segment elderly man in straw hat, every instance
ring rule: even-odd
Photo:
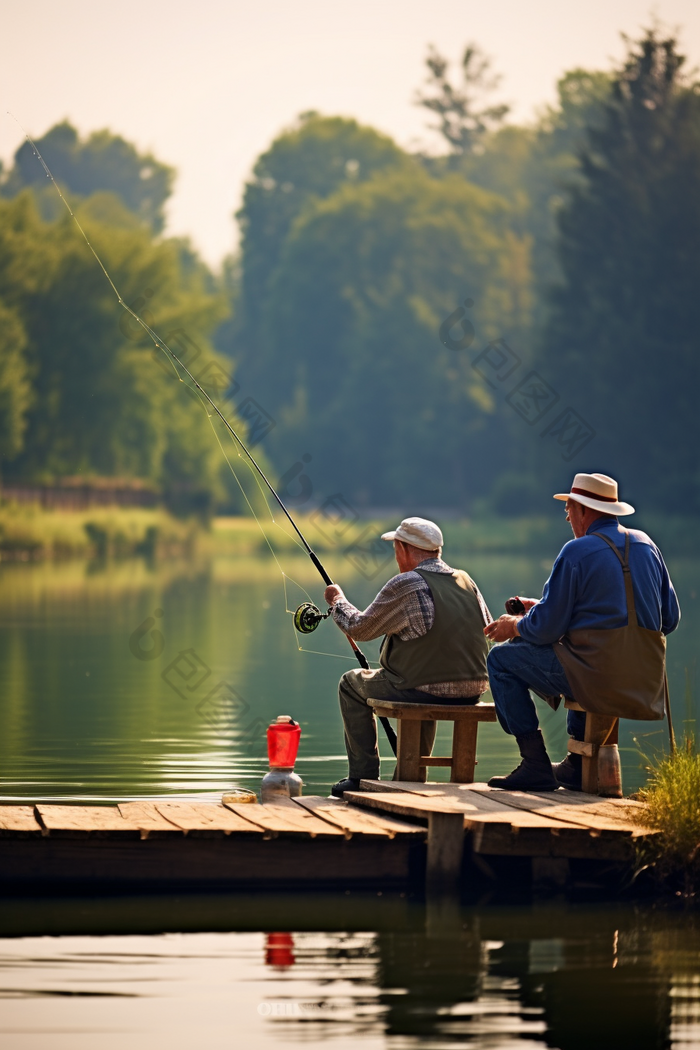
[[[573,753],[552,767],[539,727],[530,689],[556,706],[562,694],[574,698],[585,711],[620,717],[650,719],[663,718],[665,690],[665,636],[677,628],[680,617],[678,601],[660,551],[644,532],[622,529],[617,518],[634,513],[634,507],[619,500],[617,482],[604,474],[576,474],[570,492],[553,496],[566,503],[566,517],[576,538],[565,545],[555,562],[540,600],[524,599],[525,615],[504,615],[484,629],[491,641],[508,643],[493,647],[488,658],[489,680],[501,727],[516,738],[523,762],[509,776],[492,778],[489,785],[510,790],[549,791],[561,786],[581,791],[581,756]],[[585,713],[568,711],[568,732],[573,739],[584,740]]]
[[[350,774],[331,789],[334,795],[341,798],[345,790],[357,790],[361,779],[379,778],[376,721],[366,701],[370,698],[426,703],[476,703],[488,687],[486,660],[488,647],[482,628],[493,620],[474,581],[465,571],[453,569],[442,560],[443,533],[435,523],[419,517],[405,518],[397,528],[382,535],[383,540],[393,542],[399,573],[389,581],[363,613],[346,600],[341,589],[331,584],[324,593],[335,621],[350,638],[360,641],[384,636],[380,654],[380,668],[372,671],[356,669],[344,673],[339,684],[339,700],[344,727]],[[423,724],[420,753],[430,755],[435,736],[435,722]]]

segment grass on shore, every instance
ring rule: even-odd
[[[92,557],[188,553],[194,545],[200,526],[193,522],[178,520],[161,508],[144,508],[96,507],[81,511],[48,510],[36,505],[24,505],[4,501],[0,506],[0,557],[4,560],[25,560],[74,557]]]
[[[440,521],[447,552],[460,555],[477,554],[524,554],[548,556],[553,560],[563,545],[572,538],[570,528],[561,515],[520,518],[488,517]],[[382,532],[397,525],[396,516],[383,520],[373,517],[334,521],[320,511],[304,514],[292,510],[292,517],[315,551],[341,555],[357,543],[370,545]],[[221,517],[213,519],[208,543],[216,554],[250,554],[267,552],[269,548],[257,522],[251,517]],[[691,519],[669,518],[661,520],[646,520],[633,527],[648,529],[653,539],[661,543],[662,549],[675,555],[696,554],[694,548],[697,523]],[[290,552],[299,547],[298,539],[281,511],[276,511],[274,522],[269,515],[261,515],[261,524],[275,552]]]
[[[180,520],[163,508],[96,507],[81,511],[45,509],[38,505],[25,505],[0,500],[0,558],[14,560],[158,553],[169,554],[190,553],[196,543],[198,552],[208,555],[263,555],[269,552],[268,542],[275,552],[288,553],[304,549],[281,510],[276,510],[274,520],[267,514],[261,515],[262,530],[253,517],[215,517],[208,527],[197,519]],[[570,536],[565,522],[556,516],[522,518],[485,517],[442,521],[446,550],[455,555],[517,553],[553,557]],[[333,508],[302,514],[291,510],[296,523],[315,551],[342,556],[358,544],[369,556],[382,531],[396,525],[395,515],[390,521],[357,516],[333,518]],[[669,518],[663,524],[676,554],[684,552],[690,537],[695,535],[694,523]]]
[[[492,519],[448,521],[442,525],[446,551],[462,553],[556,552],[561,545],[561,522],[542,518],[516,519]],[[335,522],[319,513],[293,514],[294,520],[314,550],[341,555],[356,544],[363,546],[377,542],[382,532],[396,526],[397,521],[372,518]],[[253,518],[219,517],[212,521],[211,540],[215,553],[262,553],[269,550],[259,526]],[[291,526],[280,510],[273,521],[268,517],[261,520],[265,533],[275,552],[290,552],[301,546]]]
[[[654,761],[650,767],[650,782],[636,796],[647,805],[640,811],[638,819],[643,826],[659,833],[639,841],[639,868],[650,868],[657,879],[687,898],[694,897],[700,890],[700,758],[694,736],[686,736],[675,752]]]

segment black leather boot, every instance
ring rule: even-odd
[[[581,755],[569,753],[563,761],[552,765],[555,777],[560,786],[575,791],[582,791],[582,759]]]
[[[522,759],[521,763],[512,773],[505,777],[493,777],[488,781],[488,786],[513,791],[531,791],[536,792],[557,790],[558,784],[553,772],[552,765],[546,750],[540,729],[516,738]]]
[[[334,797],[342,798],[345,791],[357,791],[360,787],[360,780],[358,779],[348,777],[332,786],[331,793]]]

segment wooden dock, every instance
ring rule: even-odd
[[[484,874],[496,878],[493,862],[496,858],[523,858],[531,862],[533,882],[550,882],[563,885],[569,880],[572,862],[582,861],[606,868],[617,866],[621,873],[633,865],[636,840],[648,834],[637,821],[638,811],[643,804],[629,799],[604,799],[597,796],[561,789],[547,793],[512,792],[489,788],[486,784],[443,784],[361,781],[362,792],[345,794],[348,801],[371,811],[415,819],[420,814],[429,826],[426,880],[436,888],[450,888],[463,879],[465,864],[469,860]]]
[[[138,801],[112,805],[25,804],[0,806],[0,885],[22,891],[33,887],[65,892],[90,890],[275,888],[282,889],[349,886],[400,888],[420,878],[425,862],[425,828],[389,815],[369,813],[336,800],[308,797],[273,805],[222,805],[208,802]]]
[[[62,892],[105,889],[292,888],[399,888],[426,884],[430,891],[451,892],[481,878],[498,879],[505,860],[529,865],[533,880],[565,884],[578,861],[603,870],[631,868],[636,840],[645,833],[634,819],[640,803],[561,791],[542,795],[498,791],[481,784],[435,784],[368,781],[343,801],[311,795],[268,806],[159,800],[126,802],[118,805],[21,804],[0,806],[0,886],[23,890],[48,886]]]

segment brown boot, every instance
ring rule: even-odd
[[[565,759],[561,762],[552,765],[555,777],[560,786],[575,791],[582,791],[582,762],[581,755],[569,753]]]

